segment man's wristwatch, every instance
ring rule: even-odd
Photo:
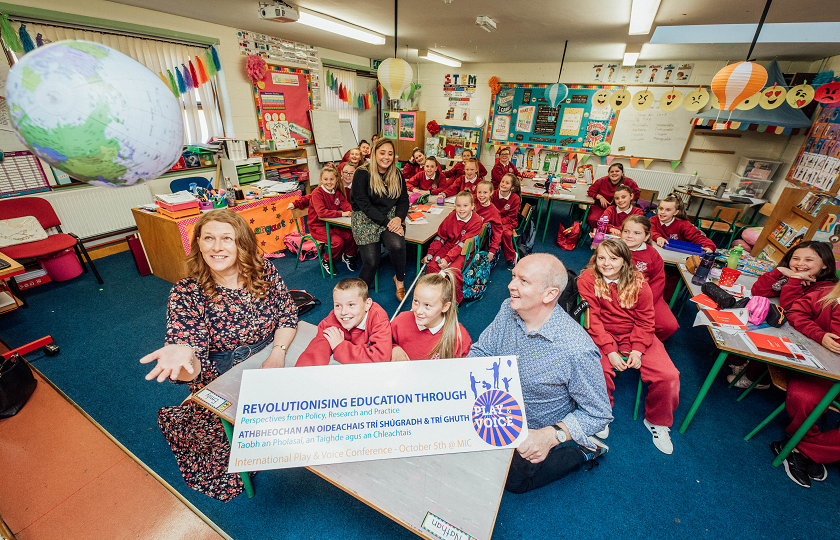
[[[565,431],[557,424],[556,423],[553,427],[555,428],[556,432],[555,434],[557,439],[559,443],[563,443],[567,441],[568,438]]]

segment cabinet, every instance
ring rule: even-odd
[[[261,158],[260,157],[265,179],[273,181],[283,181],[278,177],[284,173],[289,173],[294,174],[297,182],[303,182],[307,194],[311,192],[309,173],[308,156],[306,148],[299,147],[296,148],[280,150],[264,151]]]
[[[14,280],[13,276],[24,273],[24,268],[20,263],[1,253],[0,254],[0,259],[7,262],[11,265],[1,270],[0,271],[0,313],[4,313],[16,309],[26,303],[18,297],[19,291],[13,282]]]
[[[264,173],[262,169],[262,158],[260,156],[239,160],[232,160],[225,158],[220,158],[221,168],[221,178],[217,186],[224,187],[224,177],[230,178],[231,183],[238,186],[246,185],[264,179]]]

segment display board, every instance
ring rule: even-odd
[[[480,156],[482,133],[482,129],[478,128],[440,125],[441,131],[432,137],[427,137],[425,143],[425,152],[427,156],[444,157],[455,157],[459,158],[464,149],[468,149],[472,151],[477,160]]]
[[[29,151],[3,152],[3,159],[0,163],[0,198],[22,195],[46,191],[50,191],[51,189],[40,160]]]
[[[268,65],[264,77],[253,86],[261,139],[293,138],[299,145],[312,144],[313,138],[308,112],[312,107],[312,95],[308,70],[274,65]]]
[[[404,161],[410,159],[413,148],[424,148],[425,143],[424,138],[426,130],[425,111],[401,111],[383,110],[381,114],[381,136],[394,140],[397,158]]]
[[[796,160],[788,173],[787,179],[816,190],[833,194],[838,193],[838,186],[837,181],[840,176],[840,107],[826,107],[821,109],[799,152]]]
[[[645,110],[639,111],[630,106],[626,107],[620,111],[612,135],[610,154],[616,156],[670,160],[681,160],[689,139],[693,133],[694,125],[690,122],[696,113],[679,106],[668,112],[661,110],[660,103],[662,96],[672,90],[674,86],[626,86],[631,95],[648,88],[654,97],[653,104]],[[687,91],[684,87],[681,91],[684,96]]]
[[[609,106],[593,107],[593,96],[602,89],[612,90],[619,87],[591,85],[568,85],[569,92],[566,98],[555,109],[543,96],[548,84],[501,83],[501,88],[492,101],[486,141],[497,144],[508,144],[531,148],[540,147],[564,151],[589,152],[599,142],[608,141],[615,126],[616,113]]]

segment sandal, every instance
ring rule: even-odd
[[[406,294],[406,291],[403,285],[402,287],[397,286],[397,283],[396,276],[393,277],[396,289],[396,296],[399,301],[401,301],[405,298]]]

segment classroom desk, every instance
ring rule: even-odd
[[[700,211],[705,201],[707,200],[726,205],[740,204],[753,207],[754,209],[750,223],[753,223],[756,217],[760,206],[769,201],[762,199],[754,199],[759,202],[746,203],[730,200],[731,195],[739,196],[728,192],[721,197],[717,197],[713,194],[695,189],[691,186],[676,186],[672,189],[676,192],[688,195],[689,199],[685,206],[687,211],[693,197],[699,198],[700,202],[696,213],[696,217],[700,217]]]
[[[439,214],[425,214],[428,224],[413,224],[406,222],[405,238],[407,243],[416,244],[417,254],[417,274],[420,274],[422,253],[422,246],[433,239],[437,233],[441,223],[454,209],[453,205],[447,204],[442,207],[444,211]],[[333,260],[331,246],[330,229],[331,225],[351,229],[351,217],[342,217],[340,218],[323,218],[322,221],[326,222],[327,236],[327,245],[329,260],[329,266],[332,274],[333,264]]]
[[[827,370],[825,371],[770,357],[754,352],[744,343],[742,334],[733,335],[707,326],[719,353],[679,429],[679,433],[685,433],[708,391],[721,369],[730,353],[788,369],[828,379],[834,382],[822,400],[790,439],[773,462],[773,466],[778,467],[810,428],[818,419],[840,392],[840,355],[832,353],[819,344],[792,328],[788,323],[780,328],[765,328],[757,331],[758,333],[787,338],[794,343],[805,346]],[[691,283],[692,274],[679,266],[682,278],[693,296],[701,292],[700,287]],[[737,282],[749,290],[756,280],[756,276],[741,274]]]
[[[4,313],[16,309],[22,306],[26,308],[27,304],[20,291],[15,280],[12,277],[24,273],[24,267],[18,262],[2,253],[0,253],[0,259],[10,263],[9,267],[0,270],[0,282],[5,283],[6,292],[12,297],[13,302],[0,308],[0,313]],[[1,292],[4,287],[0,287]]]
[[[492,534],[513,450],[490,450],[485,451],[333,464],[306,467],[311,471],[382,513],[421,537],[431,540],[441,540],[419,526],[429,511],[474,537],[489,540]],[[246,360],[219,377],[189,398],[231,424],[235,423],[242,372],[246,369],[258,368],[260,363]],[[302,352],[315,335],[317,326],[301,321],[286,358],[286,370],[294,365]],[[201,400],[201,392],[211,392],[229,402],[229,406],[221,412]],[[332,358],[329,364],[339,366]]]
[[[543,211],[542,208],[542,202],[547,200],[546,218],[542,240],[544,243],[546,237],[552,204],[555,200],[572,204],[581,204],[586,206],[585,213],[581,223],[585,226],[590,207],[596,201],[587,195],[589,184],[563,184],[570,191],[564,191],[551,195],[546,194],[544,188],[535,188],[531,179],[521,181],[521,194],[523,198],[527,197],[537,199],[538,214],[535,229],[538,231]]]
[[[665,264],[679,268],[679,264],[684,264],[689,255],[685,253],[668,250],[658,246],[654,241],[652,244],[662,258]],[[677,298],[683,284],[681,279],[679,280],[672,295],[669,305],[669,309],[673,310]]]

